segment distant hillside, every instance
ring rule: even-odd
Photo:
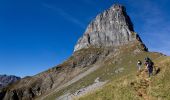
[[[21,78],[16,76],[10,75],[11,76],[5,75],[0,75],[0,88],[2,88],[8,85],[9,84],[13,83],[21,79]]]

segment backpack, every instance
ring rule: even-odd
[[[148,57],[146,57],[145,59],[145,63],[146,62],[150,65],[148,66],[153,66],[154,64],[150,58]]]

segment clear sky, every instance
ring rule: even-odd
[[[20,76],[22,77],[27,76],[34,75],[49,68],[61,63],[65,60],[72,54],[74,46],[81,35],[82,35],[90,21],[99,13],[108,8],[114,3],[116,2],[123,4],[126,8],[128,13],[133,21],[136,32],[140,35],[142,39],[149,49],[151,51],[155,51],[162,52],[165,54],[170,55],[170,35],[169,37],[170,29],[170,1],[168,0],[0,0],[0,74],[10,74]]]

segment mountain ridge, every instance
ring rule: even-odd
[[[22,78],[12,75],[0,75],[0,88],[2,88],[8,85],[9,84],[13,83],[21,79]]]

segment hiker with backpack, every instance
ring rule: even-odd
[[[139,59],[137,63],[138,71],[141,71],[142,63]]]
[[[145,64],[147,68],[149,77],[153,74],[153,67],[154,63],[152,61],[149,57],[146,57],[145,60]]]

